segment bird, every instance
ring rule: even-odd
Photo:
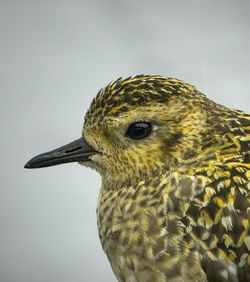
[[[92,102],[85,116],[81,138],[57,149],[34,157],[24,167],[29,168],[41,168],[71,162],[76,162],[96,170],[100,174],[102,181],[97,208],[97,223],[100,240],[118,282],[175,282],[182,281],[205,282],[245,282],[250,281],[250,231],[249,227],[250,209],[250,115],[242,111],[226,107],[209,99],[194,86],[179,79],[157,75],[142,74],[115,80],[100,90]]]

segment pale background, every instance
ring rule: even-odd
[[[49,150],[75,139],[80,136],[83,117],[93,97],[100,88],[117,77],[145,73],[160,74],[179,78],[194,84],[211,98],[221,103],[250,112],[250,1],[201,1],[111,1],[43,1],[0,1],[0,112],[1,134],[0,146],[1,150],[0,219],[0,282],[45,282],[116,281],[100,245],[96,225],[95,210],[100,182],[99,176],[91,170],[72,164],[37,170],[24,170],[23,166],[27,160],[36,154]]]

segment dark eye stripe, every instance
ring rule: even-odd
[[[130,137],[132,139],[141,139],[145,138],[150,135],[151,131],[151,124],[148,122],[136,122],[132,124],[131,124],[128,129],[126,133],[126,136]]]

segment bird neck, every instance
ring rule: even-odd
[[[250,115],[238,110],[233,110],[215,103],[211,111],[207,111],[206,124],[203,130],[199,130],[196,140],[193,144],[193,148],[189,146],[189,149],[181,155],[178,170],[184,174],[190,175],[194,175],[198,172],[204,171],[204,172],[216,169],[221,170],[228,166],[239,163],[246,163],[250,161],[249,147],[250,129]]]

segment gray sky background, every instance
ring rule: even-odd
[[[250,112],[250,55],[250,1],[201,1],[91,1],[42,1],[0,1],[0,124],[2,129],[0,144],[1,151],[0,218],[0,282],[45,282],[116,281],[101,247],[97,233],[95,213],[97,198],[100,185],[100,178],[94,171],[72,164],[38,170],[24,170],[23,165],[30,158],[37,154],[57,147],[78,138],[81,132],[83,117],[92,99],[100,88],[117,77],[144,73],[159,74],[180,78],[195,85],[209,97],[223,104]]]

